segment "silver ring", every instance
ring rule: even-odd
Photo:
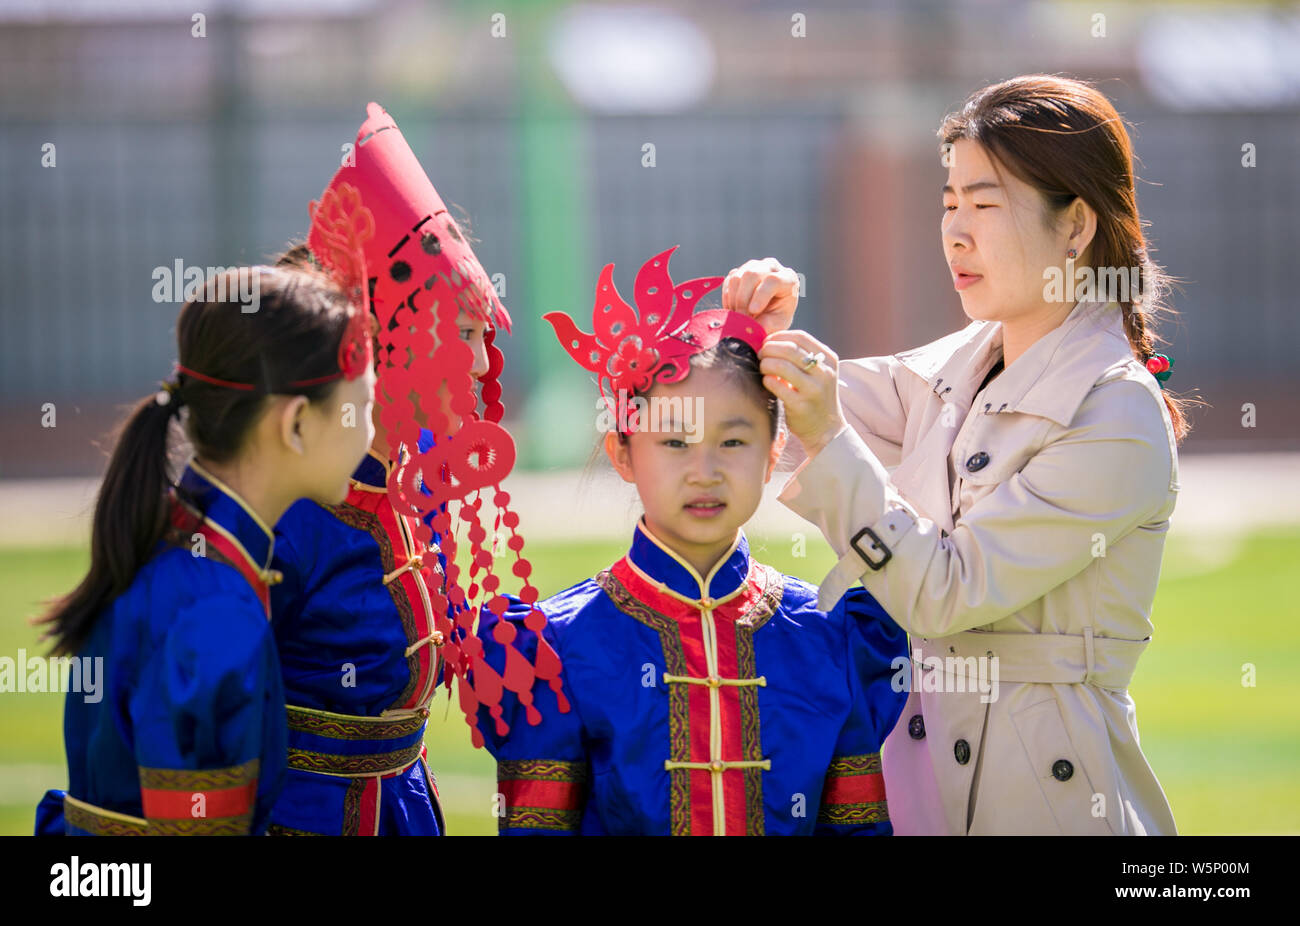
[[[801,367],[804,372],[809,372],[815,367],[821,364],[825,359],[825,355],[822,351],[815,354],[807,353],[804,362]]]

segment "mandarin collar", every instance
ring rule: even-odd
[[[383,460],[370,448],[353,473],[352,479],[356,482],[369,487],[382,489],[386,488],[388,475],[392,467],[390,462]]]
[[[274,546],[274,533],[237,493],[200,464],[196,459],[187,465],[177,484],[184,498],[197,507],[206,522],[235,542],[255,568],[261,571],[269,570]]]
[[[352,475],[353,481],[371,488],[386,489],[389,475],[395,463],[380,456],[371,447]],[[437,444],[431,429],[421,427],[418,443],[419,452],[424,453]],[[404,463],[409,456],[405,447],[399,445],[399,461]]]
[[[651,579],[662,584],[678,595],[692,599],[712,598],[716,600],[728,597],[744,586],[748,578],[750,567],[749,547],[743,531],[738,529],[735,541],[707,576],[703,577],[688,563],[653,534],[641,519],[637,524],[628,554],[629,561]]]

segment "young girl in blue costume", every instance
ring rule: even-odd
[[[89,574],[45,616],[59,653],[104,661],[105,691],[93,701],[75,690],[67,694],[64,723],[69,789],[49,792],[37,810],[38,835],[263,834],[285,771],[286,723],[279,664],[269,621],[269,586],[274,584],[272,524],[301,496],[332,503],[345,496],[348,478],[372,436],[368,417],[374,382],[368,337],[358,338],[357,318],[343,289],[327,276],[296,269],[238,268],[182,308],[177,324],[177,377],[137,404],[114,450],[96,503]],[[167,473],[170,424],[180,412],[195,454],[173,486]],[[241,291],[236,275],[255,273],[256,311],[223,296]],[[347,405],[358,408],[359,427],[344,426]]]
[[[530,650],[528,662],[512,658],[510,671],[494,675],[480,664],[472,690],[464,684],[469,667],[482,657],[472,647],[473,597],[479,588],[490,598],[495,590],[492,559],[516,555],[511,571],[527,589],[528,563],[520,557],[524,539],[515,533],[495,554],[487,545],[475,492],[505,478],[515,454],[508,433],[498,424],[503,414],[499,381],[505,358],[493,339],[511,321],[472,249],[390,114],[373,102],[356,136],[355,162],[337,171],[321,201],[350,206],[374,231],[363,242],[379,348],[376,437],[355,474],[347,497],[340,505],[296,504],[277,525],[277,567],[286,578],[273,592],[274,625],[288,703],[290,769],[269,830],[273,834],[437,835],[446,832],[434,775],[423,741],[438,684],[458,681],[457,700],[476,719],[478,703],[495,706],[500,689],[524,692],[538,679],[560,686],[554,652]],[[328,251],[329,240],[319,234],[281,259],[309,263]],[[455,552],[458,526],[468,528],[470,570],[468,581],[458,575]],[[519,524],[501,490],[483,493],[497,508],[503,534]],[[750,276],[751,287],[772,286],[773,271],[755,266]]]
[[[424,481],[447,490],[432,459],[466,426],[499,442],[510,438],[498,424],[502,353],[492,342],[498,327],[509,329],[510,320],[479,261],[392,117],[375,102],[356,135],[356,160],[336,172],[315,210],[348,213],[347,223],[368,230],[362,243],[378,348],[375,437],[337,504],[298,503],[278,522],[276,567],[285,579],[272,593],[273,620],[288,704],[289,771],[268,832],[274,835],[442,835],[446,827],[424,744],[427,719],[439,685],[458,664],[443,655],[459,641],[451,625],[464,606],[456,601],[454,571],[441,550],[440,537],[477,510],[438,504],[434,512],[415,510]],[[315,234],[280,260],[306,264],[329,256],[330,236]],[[477,420],[480,384],[490,420]],[[408,472],[419,472],[421,480],[402,481]]]
[[[635,484],[644,508],[627,554],[608,569],[537,605],[548,620],[541,632],[562,657],[568,713],[554,711],[551,691],[538,691],[541,724],[525,723],[526,706],[513,697],[503,700],[504,737],[492,712],[480,711],[480,726],[498,763],[502,833],[638,835],[891,834],[880,766],[879,749],[902,709],[905,693],[892,689],[893,659],[906,653],[905,636],[865,590],[854,588],[828,612],[817,610],[817,589],[752,560],[742,526],[754,514],[784,445],[780,404],[763,386],[756,353],[764,334],[753,317],[720,310],[691,314],[699,297],[720,283],[716,277],[674,285],[666,272],[670,250],[647,262],[636,279],[636,310],[620,300],[607,265],[597,287],[594,335],[585,334],[559,312],[548,316],[565,348],[581,365],[597,373],[618,425],[630,395],[646,400],[624,428],[607,432],[604,448],[622,479]],[[531,608],[516,602],[500,622],[485,611],[478,630],[490,664],[500,666],[499,638],[527,652],[537,637],[522,624]]]

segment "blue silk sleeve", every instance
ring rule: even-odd
[[[267,815],[284,777],[287,745],[286,717],[279,664],[269,622],[251,595],[228,595],[207,597],[184,608],[168,630],[161,647],[148,664],[129,700],[145,817],[153,831],[161,834],[256,833],[265,829]]]
[[[827,772],[815,833],[819,835],[892,835],[880,758],[881,746],[903,710],[907,694],[895,681],[900,677],[897,660],[907,658],[907,635],[864,588],[854,587],[836,604],[834,616],[843,619],[852,708],[839,736],[831,765]]]
[[[571,706],[569,713],[560,713],[555,692],[547,684],[536,684],[532,693],[541,718],[536,725],[528,723],[527,709],[515,693],[505,689],[502,699],[502,718],[510,730],[502,736],[488,708],[480,708],[478,726],[484,737],[486,746],[498,762],[498,811],[500,835],[576,835],[581,827],[590,775],[578,711],[567,686],[563,691]],[[513,644],[531,664],[537,656],[537,635],[522,623],[532,609],[513,596],[507,596],[511,605],[502,617],[517,629]],[[495,671],[503,672],[506,659],[505,648],[492,636],[499,620],[485,607],[481,613],[478,635],[484,646],[484,658]],[[549,622],[541,633],[563,659],[559,630]]]

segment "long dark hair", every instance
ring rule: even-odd
[[[347,321],[347,296],[324,274],[296,268],[230,268],[224,281],[214,277],[197,296],[182,307],[177,324],[179,365],[211,378],[256,386],[252,391],[216,385],[180,372],[172,389],[139,400],[121,428],[98,495],[93,519],[90,571],[74,590],[54,603],[38,623],[49,625],[55,654],[75,654],[85,645],[99,612],[130,585],[138,571],[152,556],[167,527],[169,476],[169,438],[174,414],[185,408],[185,431],[198,457],[221,463],[237,456],[271,393],[300,394],[321,402],[337,387],[337,381],[297,388],[285,384],[325,377],[338,370],[337,352]],[[257,273],[257,310],[217,296],[240,291],[238,274]]]
[[[958,111],[946,116],[937,134],[946,146],[962,138],[978,142],[1018,178],[1036,188],[1044,198],[1050,215],[1056,215],[1079,197],[1096,211],[1098,224],[1088,261],[1094,269],[1139,267],[1141,303],[1136,305],[1133,298],[1120,301],[1124,327],[1134,355],[1144,363],[1152,354],[1158,338],[1155,328],[1156,313],[1167,310],[1168,276],[1151,258],[1137,204],[1131,138],[1119,113],[1102,93],[1083,81],[1048,75],[1027,75],[986,87],[973,94]],[[1162,391],[1177,439],[1181,440],[1191,428],[1184,412],[1184,401],[1167,390]]]

